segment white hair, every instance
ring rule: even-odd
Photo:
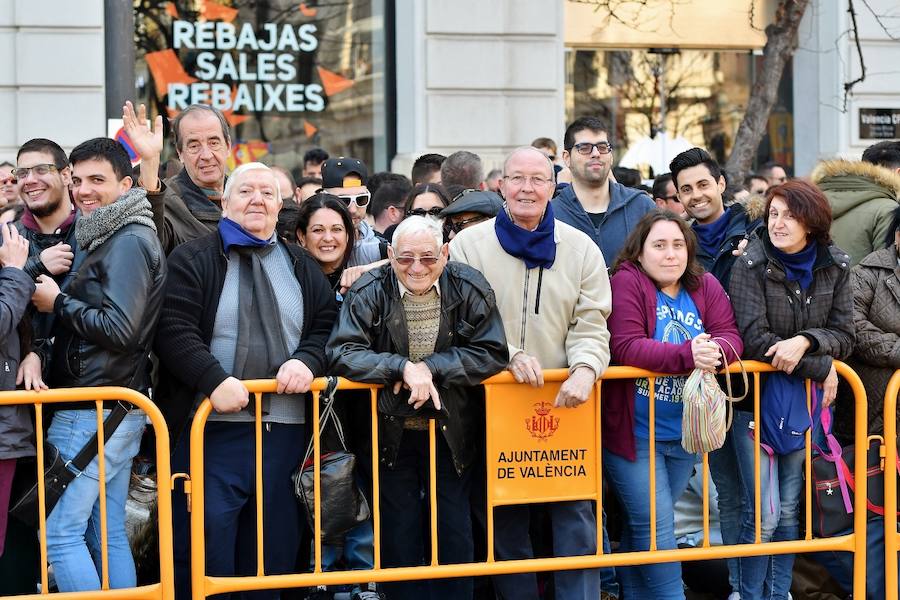
[[[443,244],[443,233],[440,221],[429,217],[415,215],[406,218],[400,222],[393,233],[391,245],[395,252],[398,250],[400,239],[405,236],[421,233],[427,233],[433,236],[435,241],[436,247],[439,250]]]
[[[240,177],[246,172],[254,170],[261,170],[266,171],[273,177],[275,193],[279,202],[282,201],[280,189],[277,178],[274,171],[268,166],[259,162],[251,162],[242,164],[236,168],[226,180],[223,195],[223,199],[228,199],[231,191]]]
[[[508,164],[512,158],[519,154],[527,152],[532,153],[536,153],[548,162],[550,177],[553,178],[555,169],[554,171],[553,161],[549,159],[549,157],[538,149],[532,146],[521,146],[512,150],[506,157],[503,164],[503,175],[507,175]]]

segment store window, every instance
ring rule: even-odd
[[[747,51],[725,51],[654,49],[604,50],[573,48],[566,52],[566,106],[568,122],[585,115],[596,115],[608,122],[616,147],[616,160],[622,160],[628,150],[640,143],[652,148],[646,161],[639,163],[643,176],[649,178],[669,169],[656,160],[657,168],[653,170],[651,158],[659,154],[653,144],[666,143],[668,149],[697,146],[705,147],[723,165],[730,154],[736,133],[746,108],[755,72],[762,58]],[[793,167],[793,141],[791,83],[791,69],[786,67],[776,103],[769,120],[767,132],[758,150],[758,164],[771,160]]]
[[[343,2],[268,0],[135,0],[135,34],[138,101],[147,104],[153,113],[172,117],[192,102],[208,103],[222,110],[232,127],[233,146],[230,167],[255,160],[299,171],[304,153],[313,147],[322,147],[332,156],[344,155],[362,158],[372,170],[386,168],[384,47],[384,0],[347,0]],[[166,159],[175,156],[173,147],[168,147]]]

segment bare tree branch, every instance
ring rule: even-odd
[[[860,67],[860,76],[853,80],[844,84],[843,108],[842,112],[846,112],[849,96],[852,90],[855,85],[864,81],[866,77],[866,68],[863,54],[859,38],[859,30],[857,22],[857,16],[853,0],[848,0],[848,11],[851,21],[851,31],[855,47],[858,55]]]
[[[863,4],[869,11],[872,15],[875,20],[880,27],[889,38],[893,40],[900,40],[900,36],[895,36],[887,27],[882,20],[882,15],[877,14],[871,6],[867,0],[861,0]]]

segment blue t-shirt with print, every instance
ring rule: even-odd
[[[656,325],[654,335],[656,341],[680,345],[705,331],[695,304],[687,290],[683,286],[674,299],[657,289]],[[660,441],[671,441],[680,440],[682,436],[682,394],[687,376],[666,376],[655,378],[655,405],[656,439]],[[643,439],[649,439],[649,380],[644,378],[635,380],[635,435]]]

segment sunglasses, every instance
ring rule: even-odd
[[[406,214],[409,216],[424,216],[439,217],[444,208],[445,207],[433,207],[429,209],[418,208],[416,209],[412,209]]]
[[[425,267],[431,267],[437,264],[441,257],[429,256],[418,257],[406,256],[398,256],[393,258],[400,266],[410,266],[417,261]]]
[[[338,197],[345,205],[349,207],[351,203],[355,203],[360,208],[367,206],[371,198],[371,194],[368,192],[363,192],[353,195],[339,195]]]

